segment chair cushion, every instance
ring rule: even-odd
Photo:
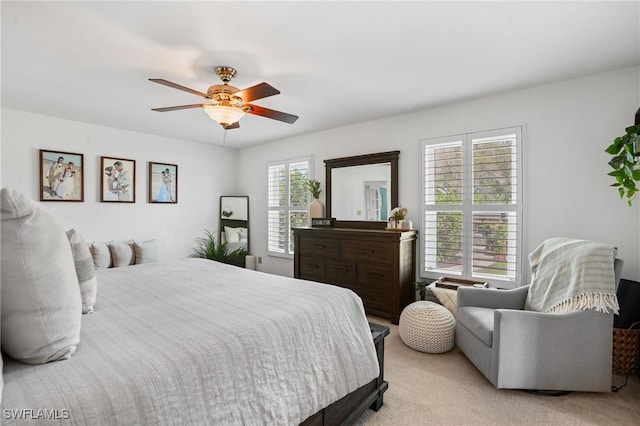
[[[470,306],[466,306],[458,309],[457,319],[459,324],[463,324],[471,333],[484,343],[490,347],[492,346],[494,323],[494,309],[488,308]]]

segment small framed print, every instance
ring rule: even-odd
[[[124,159],[120,158],[101,156],[101,195],[100,202],[107,202],[135,203],[135,174],[136,164],[135,160]]]
[[[330,218],[313,218],[312,217],[311,222],[312,227],[331,227],[332,225],[332,219]]]
[[[176,204],[178,199],[178,166],[174,164],[164,163],[149,162],[149,170],[148,183],[149,187],[148,191],[149,203],[153,203]]]
[[[39,150],[40,201],[59,201],[84,202],[84,184],[83,173],[84,169],[83,154],[59,151],[43,150]]]

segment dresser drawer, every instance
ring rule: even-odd
[[[356,271],[356,266],[354,262],[334,260],[332,259],[326,259],[326,280],[331,283],[346,284],[355,283]]]
[[[325,258],[321,257],[313,256],[300,256],[300,278],[309,279],[324,280],[326,275],[326,269]]]
[[[393,271],[391,266],[387,265],[361,263],[357,265],[357,285],[369,287],[389,290],[393,288]]]
[[[392,244],[386,244],[376,241],[341,240],[342,258],[346,260],[363,261],[374,263],[378,263],[391,264],[393,261],[393,255],[397,247]]]
[[[359,286],[349,286],[349,288],[362,298],[364,306],[366,310],[372,310],[390,313],[394,313],[397,311],[395,298],[393,292],[374,288],[370,288]]]
[[[301,255],[319,256],[338,258],[339,243],[339,240],[335,239],[327,238],[304,237],[299,239],[300,247],[296,247]]]

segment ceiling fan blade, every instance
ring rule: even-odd
[[[266,108],[251,104],[246,104],[242,107],[245,112],[252,114],[261,116],[292,124],[298,119],[298,116],[274,110]]]
[[[235,129],[236,129],[240,127],[239,124],[239,122],[235,122],[230,124],[223,128],[226,130]]]
[[[155,108],[151,109],[154,111],[163,112],[186,109],[202,107],[208,104],[192,104],[188,105],[175,106],[169,107]]]
[[[278,94],[281,92],[275,88],[267,83],[263,82],[254,86],[238,91],[233,95],[241,97],[244,103],[259,99]]]
[[[206,98],[206,94],[175,83],[169,81],[164,79],[151,79],[150,77],[149,81],[150,81],[170,87],[177,89],[200,96]]]

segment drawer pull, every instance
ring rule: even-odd
[[[356,251],[365,253],[370,254],[376,253],[375,252],[374,250],[364,249],[356,249]]]
[[[367,275],[373,277],[379,278],[383,278],[384,276],[385,275],[381,273],[369,272],[368,271]]]
[[[341,268],[343,269],[339,268],[334,268],[335,271],[340,272],[346,273],[350,271],[347,269]]]
[[[306,267],[310,267],[312,268],[319,269],[320,267],[319,265],[315,264],[307,264],[309,263],[305,264]]]
[[[312,247],[315,248],[322,249],[326,248],[326,246],[321,244],[313,244]]]

